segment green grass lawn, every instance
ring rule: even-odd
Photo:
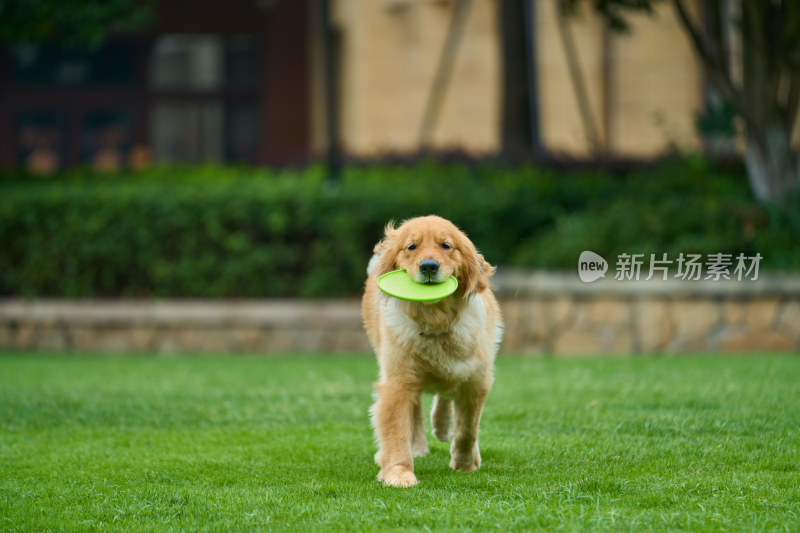
[[[482,469],[474,473],[455,473],[448,468],[448,446],[429,437],[432,454],[415,462],[420,485],[411,489],[384,488],[375,479],[378,469],[371,460],[375,449],[367,415],[376,368],[369,357],[101,357],[4,354],[0,358],[0,531],[338,530],[481,531],[547,530],[800,530],[800,357],[584,359],[572,360],[499,358],[495,386],[487,402],[481,430]]]

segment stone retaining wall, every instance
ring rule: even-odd
[[[525,353],[581,354],[611,354],[772,351],[785,352],[800,352],[800,277],[773,277],[752,281],[631,281],[599,280],[591,284],[583,283],[576,276],[512,271],[498,277],[496,290],[501,297],[507,325],[504,346],[509,351]]]
[[[361,325],[359,301],[319,301],[311,302],[280,300],[259,302],[241,301],[40,301],[0,300],[0,347],[27,350],[178,353],[183,352],[232,352],[265,353],[333,351],[369,351],[369,344]]]
[[[529,354],[609,354],[776,351],[800,353],[800,277],[774,277],[744,282],[693,282],[689,281],[627,282],[600,280],[587,285],[572,275],[522,272],[506,269],[492,281],[506,317],[506,328],[502,352]],[[0,349],[111,352],[236,352],[261,353],[310,352],[369,352],[369,344],[362,329],[358,300],[324,301],[48,301],[0,300]]]

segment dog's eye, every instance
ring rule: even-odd
[[[441,243],[441,248],[447,250],[451,249],[451,245],[449,243],[445,242]]]
[[[412,251],[416,249],[416,244],[412,244],[414,243],[411,244],[407,246],[407,250]]]

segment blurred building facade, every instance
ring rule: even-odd
[[[103,169],[136,167],[156,162],[197,163],[212,161],[263,164],[297,161],[325,151],[328,140],[320,3],[310,0],[231,0],[221,3],[210,0],[161,0],[154,26],[136,37],[111,38],[103,48],[89,54],[61,49],[55,46],[3,46],[0,63],[0,166],[22,165],[41,172],[84,163]],[[425,130],[434,87],[457,0],[334,0],[331,11],[335,68],[337,130],[344,153],[360,156],[415,152],[422,148],[466,150],[477,155],[497,153],[501,148],[502,80],[501,27],[497,0],[473,0],[464,10],[459,40],[452,50],[452,65],[439,80],[441,102]],[[670,146],[693,149],[700,147],[694,117],[703,107],[705,89],[702,73],[669,3],[658,4],[655,15],[633,17],[631,34],[613,35],[590,9],[561,24],[555,0],[541,0],[533,3],[540,138],[546,150],[580,156],[652,157]]]
[[[164,0],[159,2],[154,25],[138,36],[112,37],[97,51],[66,50],[55,46],[4,46],[0,58],[0,112],[9,119],[0,121],[0,166],[21,165],[41,171],[84,163],[104,169],[146,165],[151,161],[198,163],[207,161],[265,163],[304,157],[309,149],[309,6],[308,2],[235,0],[222,3],[211,0]]]

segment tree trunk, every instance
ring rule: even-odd
[[[786,197],[800,189],[800,154],[791,148],[791,129],[785,124],[778,123],[765,125],[762,131],[747,131],[745,161],[751,188],[757,200],[764,203],[782,204]]]
[[[694,21],[688,10],[689,0],[672,0],[678,16],[688,34],[709,81],[723,97],[736,106],[745,123],[746,139],[745,162],[752,191],[756,199],[763,203],[781,204],[792,194],[800,189],[800,153],[791,147],[791,134],[800,110],[800,40],[795,29],[800,26],[800,3],[795,0],[741,0],[734,2],[709,1],[703,4],[710,31],[704,31],[702,26]],[[723,31],[724,27],[736,28],[736,38],[741,40],[741,81],[732,76],[730,49],[730,36]]]
[[[502,100],[502,122],[501,126],[502,148],[506,156],[518,156],[529,153],[533,142],[529,120],[531,114],[526,59],[526,44],[524,24],[523,0],[498,0],[502,53],[503,89]]]

